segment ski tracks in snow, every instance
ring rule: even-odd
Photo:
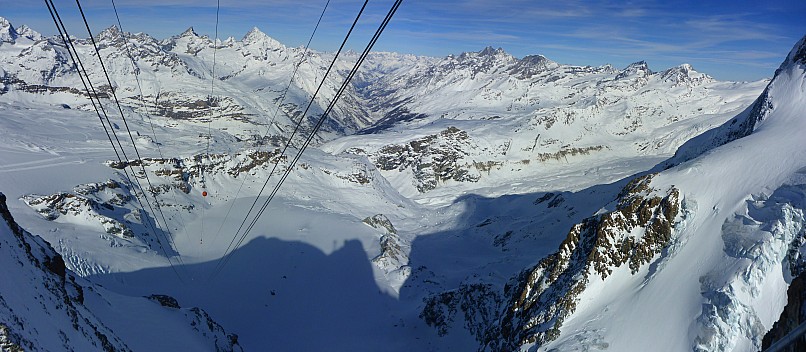
[[[0,173],[5,173],[23,171],[37,169],[48,168],[73,164],[83,164],[87,161],[83,159],[73,160],[67,160],[67,157],[62,156],[60,157],[50,158],[32,161],[0,165]]]

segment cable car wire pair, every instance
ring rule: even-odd
[[[210,279],[223,269],[233,254],[234,249],[237,249],[262,215],[315,135],[318,131],[355,74],[402,2],[402,0],[396,0],[372,38],[328,106],[306,138],[293,160],[272,191],[268,198],[261,207],[243,233],[241,231],[249,218],[270,179],[292,142],[294,136],[299,130],[307,112],[310,108],[346,43],[369,1],[365,0],[363,5],[350,28],[317,89],[311,98],[305,110],[291,135],[272,169],[259,193],[232,239],[224,254],[220,259]],[[111,122],[95,90],[83,65],[78,57],[78,53],[70,40],[65,27],[52,0],[45,0],[46,5],[65,45],[82,82],[117,157],[119,162],[128,167],[136,174],[134,168],[114,130]],[[145,177],[150,189],[154,189],[147,172],[120,104],[113,88],[111,93],[128,133],[137,157],[136,161]],[[75,0],[78,7],[109,86],[113,87],[109,76],[79,0]],[[213,58],[213,65],[211,75],[211,102],[214,91],[216,56],[218,37],[218,27],[220,8],[220,1],[217,1],[215,36]],[[282,99],[284,99],[293,81],[294,76],[304,60],[310,43],[321,21],[330,1],[328,0],[301,58],[299,63],[295,67],[288,85],[282,95]],[[155,205],[163,221],[167,234],[163,233],[169,243],[175,247],[169,225],[157,199],[154,194]],[[159,245],[176,275],[182,282],[182,278],[177,270],[156,234],[156,228],[159,224],[155,217],[154,223],[150,225]],[[205,164],[201,160],[200,171],[202,191],[202,195],[205,199],[208,195],[205,177]],[[209,162],[210,141],[212,137],[211,128],[212,114],[207,127],[207,140],[205,154]],[[154,214],[156,214],[137,176],[133,177],[143,195],[143,199]],[[205,215],[203,206],[202,215],[202,228],[200,240],[203,244]],[[126,45],[127,52],[137,75],[138,69],[131,53]],[[143,203],[138,196],[135,188],[131,187],[135,196],[140,204],[141,209],[145,212]],[[137,78],[141,101],[144,108],[145,104],[142,89]],[[131,178],[124,166],[123,170],[126,178],[131,185]],[[120,20],[113,0],[112,4],[120,27]],[[109,125],[113,133],[110,134],[104,121]],[[275,112],[272,122],[279,111],[281,103]],[[177,255],[177,261],[182,264],[181,255]],[[224,223],[223,221],[216,235],[220,232]],[[117,148],[112,139],[113,135],[117,143]],[[267,128],[267,135],[271,125],[271,121]],[[122,159],[118,151],[118,146],[123,157]],[[210,103],[211,111],[214,105]],[[124,157],[128,162],[122,162]],[[153,122],[151,126],[153,133]],[[229,210],[233,210],[231,205]]]

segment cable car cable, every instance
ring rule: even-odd
[[[108,73],[101,57],[100,52],[80,3],[80,0],[76,0],[76,3],[92,43],[107,82],[109,84],[111,93],[125,127],[129,136],[139,164],[148,184],[150,190],[156,189],[152,184],[144,165],[143,160],[137,148],[136,143],[127,122],[121,106],[117,97],[115,91]],[[159,212],[165,226],[165,230],[169,233],[166,236],[173,247],[176,248],[170,228],[162,210],[156,195],[154,195],[155,205],[158,212]],[[177,251],[177,257],[179,262],[182,263],[181,254]]]
[[[211,86],[208,105],[209,105],[211,110],[207,125],[207,136],[205,154],[208,162],[210,162],[210,142],[212,137],[211,134],[211,123],[215,113],[213,108],[214,100],[213,98],[215,77],[216,57],[218,46],[218,31],[220,7],[220,0],[217,0],[215,30],[215,36],[213,42],[213,63],[211,71]],[[200,172],[202,184],[202,195],[205,200],[208,194],[206,185],[204,161],[200,159]],[[205,227],[206,211],[206,207],[202,206],[202,212],[200,238],[200,244],[203,244],[203,240]]]
[[[271,127],[279,113],[281,107],[294,80],[294,78],[298,70],[305,60],[309,49],[310,44],[315,35],[325,13],[331,0],[327,0],[327,1],[311,34],[305,46],[299,62],[295,66],[290,79],[281,96],[274,113],[271,119],[267,125],[267,130],[261,138],[261,140],[265,139],[268,135]],[[235,203],[234,199],[237,199],[246,181],[246,177],[244,177],[226,213],[224,218],[214,236],[213,237],[213,242],[217,239],[233,208]]]
[[[124,47],[131,62],[134,70],[137,87],[140,94],[140,101],[143,108],[148,119],[154,141],[161,159],[166,160],[161,150],[161,146],[156,134],[151,116],[148,112],[147,106],[145,102],[142,87],[139,78],[139,68],[136,63],[133,55],[129,47],[129,43],[122,25],[116,6],[115,1],[111,0],[112,5],[118,25],[118,27],[124,40]],[[176,213],[179,218],[182,229],[186,229],[184,218],[178,209]],[[171,193],[173,199],[176,204],[179,204],[175,194]],[[187,235],[186,230],[185,233]]]
[[[312,140],[315,134],[322,125],[325,120],[334,107],[336,102],[340,97],[364,60],[386,26],[394,13],[399,6],[402,0],[397,0],[382,24],[375,34],[350,73],[343,83],[324,113],[319,119],[313,130],[309,135],[303,145],[299,150],[270,195],[242,235],[236,247],[240,246],[248,233],[253,229],[259,218],[264,212],[279,190],[279,189],[291,172],[293,167],[300,158],[304,151]]]
[[[248,234],[253,228],[268,206],[302,154],[312,140],[316,133],[332,110],[341,95],[347,87],[350,81],[357,72],[363,62],[366,58],[402,2],[402,0],[396,0],[370,41],[367,45],[351,71],[345,79],[340,88],[329,105],[324,114],[322,114],[300,150],[299,151],[268,198],[257,213],[250,224],[241,236],[234,248],[219,261],[220,265],[217,266],[217,270],[213,275],[221,271],[228,262],[234,252],[234,249],[241,245]],[[266,181],[268,184],[269,177]],[[290,140],[286,147],[290,144]],[[238,234],[236,231],[236,238]],[[316,97],[314,96],[311,101]]]
[[[57,9],[51,0],[45,0],[46,5],[62,40],[74,66],[78,72],[79,76],[104,130],[119,162],[125,166],[111,137],[113,134],[120,146],[125,158],[128,160],[117,136],[98,96],[81,61],[77,51],[69,38],[66,27],[62,21]],[[182,279],[172,262],[167,252],[161,243],[154,227],[154,223],[146,221],[143,224],[154,233],[157,243],[180,282]],[[125,178],[131,186],[132,192],[135,198],[138,202],[142,211],[145,211],[144,204],[137,194],[137,190],[131,181],[132,177],[129,175],[124,166],[122,169],[125,175]],[[102,112],[112,131],[111,136],[100,113]],[[150,209],[151,206],[144,192],[143,196]],[[141,191],[143,191],[138,179],[134,177],[135,182],[137,183]],[[93,96],[99,102],[97,107]],[[85,75],[88,81],[83,80]],[[75,52],[75,57],[72,53]]]
[[[356,25],[360,17],[368,4],[368,0],[365,0],[363,5],[348,31],[337,52],[330,64],[322,80],[310,100],[306,108],[300,117],[285,146],[266,179],[258,194],[246,214],[243,220],[228,246],[225,250],[224,254],[219,260],[217,267],[221,264],[224,259],[228,257],[231,248],[233,250],[232,246],[256,205],[259,199],[266,187],[271,177],[274,173],[279,163],[292,141],[295,134],[296,134],[305,118],[305,116],[312,105],[315,98],[324,84],[328,75],[332,69],[334,65]]]

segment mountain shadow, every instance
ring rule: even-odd
[[[196,306],[205,308],[213,318],[232,332],[238,334],[241,345],[246,351],[353,350],[389,350],[394,343],[378,336],[390,336],[396,322],[389,313],[398,302],[376,285],[371,264],[360,242],[356,240],[346,241],[342,247],[329,254],[302,242],[259,237],[252,240],[235,251],[229,262],[218,275],[213,276],[217,261],[182,265],[175,267],[184,281],[177,284],[178,277],[170,267],[151,268],[133,272],[96,275],[89,279],[115,291],[135,295],[167,294],[175,298],[181,306]]]
[[[557,250],[574,225],[595,214],[614,210],[619,193],[632,180],[645,174],[641,173],[607,184],[596,185],[577,191],[555,191],[503,196],[490,198],[477,195],[466,195],[458,198],[453,205],[464,207],[453,228],[443,231],[417,236],[411,244],[409,263],[412,273],[400,289],[400,301],[418,306],[420,319],[430,327],[442,342],[437,345],[447,346],[455,342],[468,346],[465,350],[484,349],[484,344],[502,339],[499,328],[505,313],[504,305],[510,298],[505,293],[505,286],[512,283],[517,277]]]

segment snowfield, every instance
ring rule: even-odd
[[[496,48],[439,58],[373,52],[312,145],[295,166],[279,153],[334,54],[287,47],[255,28],[240,40],[214,41],[191,30],[164,40],[107,28],[96,36],[142,160],[137,161],[120,115],[109,114],[130,160],[118,161],[61,42],[0,19],[0,189],[17,224],[30,232],[21,237],[7,220],[0,231],[5,269],[0,284],[0,339],[30,350],[104,350],[94,327],[108,337],[117,350],[373,350],[396,351],[426,350],[631,351],[756,351],[786,305],[788,285],[802,273],[806,223],[806,44],[800,40],[770,81],[720,82],[686,64],[654,73],[642,60],[624,68],[562,65],[540,55],[516,58]],[[358,56],[348,52],[339,61],[301,127],[307,134]],[[281,173],[291,167],[291,174],[252,231],[238,242],[252,204],[261,205]],[[110,92],[87,39],[75,44],[100,92]],[[12,239],[63,261],[66,271],[62,278],[31,258]],[[71,328],[71,313],[58,305],[64,300],[86,320]],[[277,108],[294,66],[304,57],[284,102]],[[293,138],[288,154],[293,155],[303,139]],[[110,99],[103,99],[107,111],[118,111]],[[151,206],[137,202],[145,192]],[[84,289],[83,301],[70,291]],[[125,52],[132,49],[136,68]]]

